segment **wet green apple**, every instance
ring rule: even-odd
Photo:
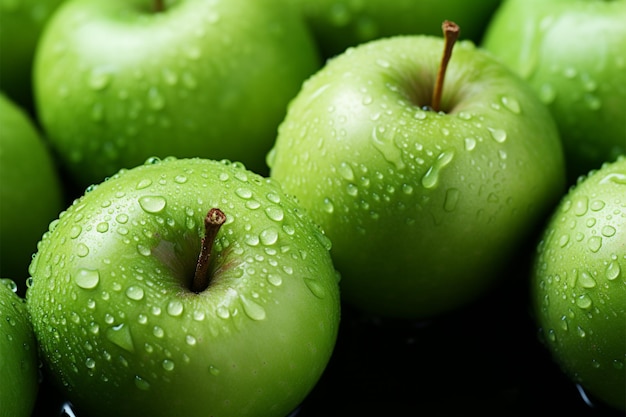
[[[626,0],[601,1],[587,0],[505,0],[488,27],[482,46],[523,77],[549,107],[556,121],[563,141],[569,180],[570,184],[574,183],[577,177],[601,166],[603,162],[612,161],[620,154],[626,154],[626,54]]]
[[[342,52],[348,47],[376,39],[397,35],[420,34],[437,35],[441,33],[440,25],[443,20],[453,20],[463,28],[462,38],[479,43],[492,15],[502,0],[479,0],[475,1],[455,0],[369,0],[365,1],[343,0],[287,0],[300,8],[316,39],[324,56],[329,57]]]
[[[18,293],[22,296],[25,289],[24,283],[28,275],[28,268],[38,241],[47,229],[50,222],[57,217],[63,206],[63,187],[52,155],[39,131],[26,111],[1,92],[0,95],[0,277],[11,277],[17,282],[19,289]]]
[[[0,416],[7,417],[29,417],[33,411],[39,387],[39,364],[35,339],[24,299],[17,294],[17,286],[15,282],[9,279],[0,279]]]
[[[338,278],[329,253],[329,240],[294,201],[274,181],[255,174],[239,164],[200,159],[169,159],[122,171],[90,189],[59,216],[42,239],[31,267],[32,279],[25,297],[48,376],[81,412],[90,416],[268,416],[285,417],[299,405],[320,378],[332,353],[337,335],[340,313]]]
[[[279,181],[288,193],[293,194],[333,241],[332,256],[341,275],[342,297],[356,307],[372,313],[395,317],[422,318],[448,312],[476,299],[508,274],[502,269],[564,191],[564,168],[562,150],[555,125],[548,111],[527,84],[500,63],[468,41],[457,44],[448,65],[439,107],[432,111],[435,86],[444,45],[440,36],[397,36],[360,45],[328,61],[324,68],[308,79],[290,105],[285,121],[281,124],[275,146],[268,155],[271,177]]]
[[[151,156],[202,157],[242,161],[249,169],[266,174],[265,155],[273,143],[277,126],[284,116],[287,102],[298,90],[303,80],[319,67],[319,57],[311,36],[293,9],[271,7],[268,0],[183,0],[174,2],[151,0],[72,0],[63,4],[45,29],[35,59],[34,78],[37,110],[44,130],[72,179],[83,187],[100,182],[120,169],[136,166]]]
[[[535,317],[540,330],[541,339],[556,361],[570,378],[585,389],[589,397],[622,411],[626,410],[626,158],[621,157],[580,178],[561,201],[547,225],[536,255],[531,286]]]

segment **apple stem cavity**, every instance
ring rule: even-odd
[[[191,290],[196,293],[204,291],[210,284],[209,268],[211,261],[211,257],[213,245],[217,235],[221,227],[226,221],[226,215],[218,208],[211,208],[208,212],[204,220],[205,234],[201,242],[201,250],[198,259],[194,276],[191,287]]]
[[[443,86],[447,67],[450,60],[454,45],[458,38],[460,33],[460,28],[456,23],[447,20],[443,22],[442,27],[444,38],[444,50],[437,76],[432,98],[431,105],[432,110],[436,112],[440,112],[441,99],[443,90]]]

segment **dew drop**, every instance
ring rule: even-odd
[[[332,214],[334,211],[334,205],[331,199],[327,197],[323,199],[323,210],[327,213]]]
[[[101,222],[96,226],[96,230],[100,233],[103,233],[107,232],[109,228],[109,224],[106,222]]]
[[[83,243],[79,243],[76,247],[76,254],[80,257],[86,257],[89,253],[89,248]]]
[[[304,280],[305,284],[314,296],[321,299],[325,297],[325,291],[323,286],[322,286],[317,279],[304,278]]]
[[[278,232],[275,228],[271,227],[264,230],[260,233],[260,240],[262,244],[267,246],[275,244],[278,240]]]
[[[501,97],[501,101],[505,108],[506,108],[515,114],[520,114],[521,112],[521,108],[519,102],[514,98],[506,96]]]
[[[470,137],[464,139],[465,146],[465,149],[468,151],[475,149],[476,145],[476,140],[473,138],[468,138]]]
[[[181,315],[184,309],[182,302],[181,302],[177,300],[173,300],[171,301],[170,301],[167,307],[167,312],[170,316],[177,317]]]
[[[129,327],[122,323],[107,329],[106,336],[111,342],[125,350],[129,352],[134,352],[135,348],[133,340],[130,331]]]
[[[216,310],[216,315],[221,318],[224,319],[228,319],[230,316],[230,312],[228,308],[226,306],[220,305]]]
[[[437,185],[439,181],[440,170],[451,162],[454,156],[454,151],[443,151],[437,158],[432,166],[428,170],[423,177],[421,182],[424,187],[429,189],[433,188]]]
[[[128,298],[132,300],[138,301],[143,299],[144,297],[144,291],[142,287],[136,286],[131,286],[129,287],[128,287],[125,293]]]
[[[264,320],[266,316],[265,310],[262,306],[255,302],[240,294],[240,298],[243,306],[244,313],[250,318],[257,321]]]
[[[459,200],[460,192],[458,189],[454,188],[449,188],[446,192],[445,198],[444,201],[444,210],[448,212],[451,212],[455,210]]]
[[[76,284],[80,287],[84,289],[93,289],[98,285],[100,278],[99,272],[96,270],[80,269],[74,278]]]
[[[496,142],[501,143],[505,142],[507,138],[507,135],[505,131],[501,129],[489,128],[488,127],[489,133],[490,131],[491,136]]]
[[[590,308],[592,304],[592,300],[591,299],[588,295],[584,294],[583,294],[576,299],[576,304],[579,308],[584,309],[588,309]]]
[[[283,209],[277,206],[268,206],[265,210],[265,212],[268,218],[275,221],[279,222],[283,220],[284,218],[284,213]]]
[[[614,226],[609,225],[605,225],[602,229],[601,232],[603,236],[607,237],[611,237],[615,235],[617,231]]]
[[[164,330],[160,327],[158,326],[154,326],[153,329],[153,335],[158,338],[163,338],[165,333],[164,334]]]
[[[167,371],[173,371],[175,367],[175,365],[173,361],[169,359],[165,359],[164,361],[163,359],[162,365],[163,369]]]
[[[89,357],[85,359],[85,366],[89,369],[94,369],[96,365],[96,363],[94,359]]]
[[[339,166],[338,171],[342,178],[343,178],[348,181],[353,181],[354,179],[354,173],[350,165],[345,162],[342,162]]]
[[[209,373],[214,376],[218,376],[220,373],[220,372],[219,368],[215,367],[214,365],[210,365],[209,368]]]
[[[599,251],[602,245],[602,238],[599,236],[593,236],[589,238],[588,242],[588,246],[591,251],[595,253]]]
[[[580,275],[578,281],[579,284],[584,288],[593,288],[596,286],[596,282],[592,276],[587,272],[583,271]]]
[[[606,270],[606,276],[608,280],[612,281],[616,279],[620,276],[621,272],[621,268],[619,264],[616,260],[612,260],[609,264]]]
[[[78,225],[73,225],[75,226],[72,226],[69,232],[69,235],[71,239],[75,239],[80,236],[80,235],[82,232],[82,227]]]
[[[404,169],[405,165],[404,161],[403,161],[401,149],[396,145],[392,137],[385,137],[384,132],[380,132],[381,127],[373,127],[371,137],[375,148],[382,154],[383,158],[394,165],[399,170]]]
[[[278,275],[273,274],[269,274],[267,278],[268,282],[272,285],[274,286],[278,286],[282,285],[282,278]]]
[[[151,185],[152,185],[152,180],[148,179],[143,179],[139,181],[136,186],[136,189],[139,190],[147,188]]]
[[[139,203],[141,207],[145,212],[153,214],[161,212],[166,206],[166,199],[161,196],[143,196],[139,198]]]
[[[150,389],[150,384],[148,381],[137,375],[134,380],[135,386],[139,389],[143,391],[146,391]]]

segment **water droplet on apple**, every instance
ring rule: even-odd
[[[163,338],[165,333],[163,329],[159,326],[154,326],[153,329],[153,335],[158,338]]]
[[[129,327],[122,323],[112,327],[108,328],[106,332],[106,336],[111,342],[125,350],[129,352],[134,352],[135,348],[133,340],[130,331]]]
[[[225,306],[221,305],[217,307],[216,311],[216,315],[221,318],[224,319],[228,319],[230,316],[230,312],[228,308]]]
[[[254,301],[251,300],[243,295],[240,295],[240,299],[242,303],[244,312],[247,316],[253,320],[259,321],[265,319],[266,315],[265,309],[260,305]]]
[[[268,274],[268,275],[267,279],[270,284],[277,287],[281,285],[282,285],[282,277],[281,277],[278,275],[272,274]]]
[[[141,207],[145,212],[153,214],[161,212],[166,206],[166,199],[161,196],[143,196],[139,198],[139,203]]]
[[[138,253],[142,255],[147,257],[151,255],[152,253],[151,249],[145,245],[139,244],[138,243],[137,248]]]
[[[267,246],[274,245],[278,240],[278,236],[279,236],[278,232],[275,228],[271,227],[262,231],[259,236],[262,244]]]
[[[595,253],[599,251],[602,245],[602,238],[599,236],[593,236],[589,238],[588,242],[588,246],[591,251]]]
[[[94,359],[90,357],[87,357],[85,361],[85,366],[89,369],[93,370],[95,368],[96,364],[96,363]]]
[[[183,313],[184,307],[181,301],[177,300],[173,300],[168,303],[167,310],[167,312],[170,316],[174,317],[178,317],[179,316]]]
[[[79,225],[75,225],[73,226],[72,226],[69,232],[69,235],[71,239],[75,239],[80,236],[80,235],[82,232],[82,227]]]
[[[586,271],[584,271],[579,275],[578,280],[578,284],[579,284],[584,288],[593,288],[596,286],[596,282],[592,275]]]
[[[453,160],[454,154],[454,150],[449,150],[443,152],[439,154],[433,165],[430,167],[422,178],[422,185],[426,188],[431,189],[438,185],[439,180],[439,176],[442,169],[446,166]]]
[[[239,188],[235,190],[235,193],[240,197],[244,199],[250,199],[253,195],[252,191],[250,189],[246,188]]]
[[[468,151],[475,149],[477,141],[473,138],[468,138],[470,137],[466,138],[465,138],[464,142],[465,146],[465,149]]]
[[[322,299],[325,297],[326,293],[324,288],[317,279],[304,278],[304,282],[307,287],[315,297]]]
[[[101,222],[96,226],[96,230],[100,233],[104,233],[107,232],[109,228],[109,224],[106,222]]]
[[[146,391],[150,389],[150,384],[148,381],[141,377],[137,375],[134,380],[135,386],[139,389],[143,391]]]
[[[17,292],[17,284],[11,279],[5,278],[1,278],[0,281],[0,285],[2,285],[8,288],[13,292]]]
[[[216,367],[214,365],[210,365],[209,368],[209,373],[214,376],[218,376],[220,374],[220,370]]]
[[[348,163],[344,162],[343,162],[339,165],[338,169],[338,173],[342,176],[341,177],[348,181],[353,181],[355,177],[354,178],[354,173],[351,167]]]
[[[175,367],[175,365],[173,361],[169,359],[165,359],[162,363],[162,366],[165,371],[173,371]]]
[[[618,263],[616,259],[613,259],[608,265],[606,271],[606,276],[609,281],[613,281],[615,280],[620,276],[621,272],[621,267],[619,263]]]
[[[371,138],[374,146],[388,162],[392,163],[398,170],[404,169],[405,165],[402,155],[402,151],[395,143],[393,135],[393,132],[387,132],[380,126],[372,128]]]
[[[459,200],[460,192],[458,189],[454,188],[449,188],[446,192],[445,198],[444,201],[444,210],[448,212],[451,212],[455,210]]]
[[[334,205],[331,199],[327,197],[323,199],[323,210],[327,213],[332,214],[334,211]]]
[[[501,101],[505,108],[506,108],[515,114],[520,114],[521,112],[521,107],[519,103],[515,98],[507,96],[501,96]]]
[[[129,287],[128,287],[125,293],[128,298],[132,300],[138,301],[143,299],[144,295],[144,291],[142,287],[136,286],[131,286]]]
[[[283,220],[284,218],[284,212],[282,208],[278,206],[269,206],[265,209],[265,213],[269,219],[279,222]]]
[[[74,278],[75,283],[81,288],[86,289],[93,289],[98,285],[100,280],[100,276],[99,271],[95,270],[85,269],[80,269],[77,273]]]
[[[505,131],[501,129],[489,128],[488,127],[489,133],[490,131],[491,136],[496,142],[501,143],[505,142],[507,138],[507,135]]]
[[[585,310],[589,309],[592,305],[592,301],[590,297],[586,294],[584,294],[579,296],[576,300],[576,305],[580,308]]]

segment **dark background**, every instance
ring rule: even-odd
[[[573,417],[617,417],[625,415],[589,398],[561,372],[539,340],[530,308],[526,270],[512,265],[509,279],[481,299],[466,307],[434,320],[422,322],[382,319],[366,315],[347,306],[343,307],[340,331],[335,351],[322,378],[292,417],[438,417],[463,416],[500,417],[554,415]],[[85,417],[75,410],[56,392],[44,382],[33,417]]]

